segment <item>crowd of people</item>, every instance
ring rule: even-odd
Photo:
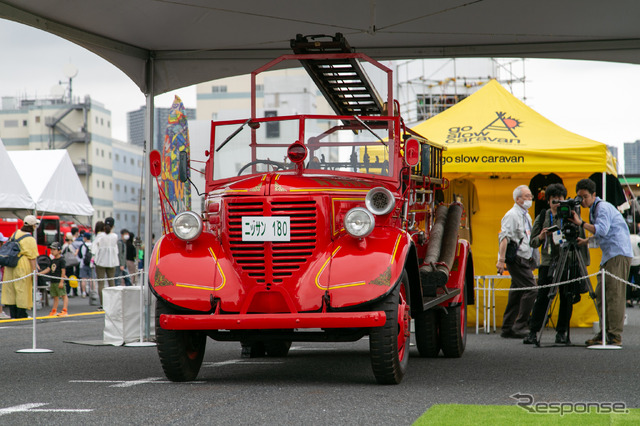
[[[139,284],[136,275],[143,260],[143,252],[134,246],[134,234],[125,229],[120,230],[120,237],[114,232],[115,220],[111,217],[95,223],[94,233],[82,232],[75,226],[64,237],[64,242],[55,241],[48,246],[48,255],[39,255],[38,248],[34,235],[40,221],[34,215],[29,215],[24,218],[22,227],[9,237],[0,234],[0,246],[11,238],[18,241],[20,250],[18,264],[14,267],[0,267],[1,294],[0,301],[0,319],[28,318],[27,311],[33,309],[33,282],[32,271],[38,271],[38,282],[48,282],[48,291],[52,299],[52,307],[49,316],[68,316],[68,297],[94,297],[99,300],[99,309],[102,309],[102,292],[104,287],[114,285],[130,286]],[[59,301],[62,300],[62,309],[58,313]]]
[[[576,198],[563,205],[568,192],[562,184],[551,184],[546,188],[545,195],[549,208],[541,210],[533,222],[528,212],[532,204],[532,193],[526,185],[518,186],[513,192],[514,205],[502,218],[499,239],[499,249],[496,267],[499,274],[507,270],[511,276],[511,289],[503,319],[501,336],[505,338],[521,338],[525,344],[539,343],[538,334],[548,313],[551,298],[557,293],[544,285],[560,281],[553,281],[553,277],[573,277],[555,269],[573,268],[578,270],[589,264],[589,247],[599,247],[602,253],[600,269],[605,271],[605,320],[606,345],[621,345],[626,302],[630,303],[624,280],[632,280],[639,285],[638,272],[640,265],[640,237],[630,232],[628,224],[615,206],[597,196],[595,182],[589,179],[581,179],[576,186]],[[557,289],[560,302],[555,342],[559,344],[571,344],[568,333],[573,304],[580,300],[580,294],[589,291],[587,282],[577,277],[572,285],[566,284]],[[603,304],[601,287],[602,274],[597,275],[598,284],[594,293],[598,313],[602,319]],[[589,346],[603,344],[601,329],[595,336],[584,343]],[[578,213],[577,204],[589,210],[589,222],[584,221]],[[574,241],[575,256],[561,256],[561,251],[569,250],[571,237]],[[557,211],[561,204],[565,210],[563,216]],[[534,269],[538,269],[538,280],[534,276]],[[565,259],[563,265],[559,262],[561,258]],[[582,263],[581,267],[571,263]]]

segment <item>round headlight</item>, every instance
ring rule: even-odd
[[[197,238],[201,234],[203,227],[201,219],[196,213],[190,211],[186,211],[178,214],[173,221],[173,233],[180,239],[186,241],[191,241]]]
[[[347,232],[354,237],[359,238],[363,238],[371,233],[375,225],[375,220],[372,214],[367,210],[361,207],[356,207],[347,212],[344,218],[344,227]]]
[[[365,197],[365,204],[368,210],[377,215],[384,215],[392,211],[395,205],[395,198],[389,190],[383,187],[377,187],[370,190]]]

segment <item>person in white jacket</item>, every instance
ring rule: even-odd
[[[92,245],[91,249],[95,266],[96,274],[98,281],[98,290],[101,308],[102,308],[103,298],[102,291],[105,285],[109,286],[114,285],[112,281],[100,280],[105,278],[114,279],[116,270],[119,265],[117,244],[118,236],[112,232],[114,225],[114,220],[111,216],[105,219],[104,223],[100,221],[96,223],[95,227],[96,237]]]

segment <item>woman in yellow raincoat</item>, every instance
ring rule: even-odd
[[[28,318],[26,310],[32,308],[33,302],[32,292],[33,278],[30,274],[36,269],[36,259],[38,255],[37,243],[34,237],[26,237],[19,242],[20,248],[20,258],[16,267],[5,267],[1,303],[9,310],[12,318]],[[17,240],[26,234],[34,234],[39,221],[35,216],[29,215],[24,218],[24,224],[22,228],[16,231],[13,237]],[[6,282],[23,277],[23,279],[12,282]]]

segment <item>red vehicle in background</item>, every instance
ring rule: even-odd
[[[246,356],[286,356],[293,341],[355,341],[368,335],[374,376],[380,384],[399,384],[406,372],[410,350],[411,318],[415,319],[415,340],[420,356],[461,357],[466,343],[466,305],[473,302],[473,264],[468,242],[457,238],[461,209],[459,205],[437,207],[434,194],[447,183],[442,174],[442,147],[408,130],[400,116],[398,103],[394,100],[391,70],[365,55],[354,53],[339,33],[327,41],[299,36],[291,42],[295,54],[282,56],[252,73],[252,113],[249,119],[211,122],[211,147],[206,153],[206,199],[204,212],[180,211],[153,249],[150,264],[150,286],[157,299],[156,312],[158,353],[166,376],[173,381],[195,380],[203,359],[207,338],[223,341],[240,341]],[[286,60],[300,60],[337,114],[256,117],[256,75]],[[363,61],[387,74],[386,102],[380,97],[364,72]],[[281,140],[274,129],[295,129],[296,140]],[[156,177],[161,170],[157,151],[151,157],[152,172]],[[187,178],[186,157],[180,154],[181,181]]]
[[[79,230],[86,230],[90,232],[89,228],[71,221],[61,221],[60,217],[56,215],[45,215],[43,216],[38,216],[40,223],[36,231],[36,238],[38,246],[38,250],[39,254],[49,254],[49,246],[52,242],[56,241],[62,244],[66,233],[71,231],[71,227],[78,227]],[[0,218],[0,230],[6,237],[10,237],[14,232],[22,227],[23,223],[22,219],[12,218]]]

